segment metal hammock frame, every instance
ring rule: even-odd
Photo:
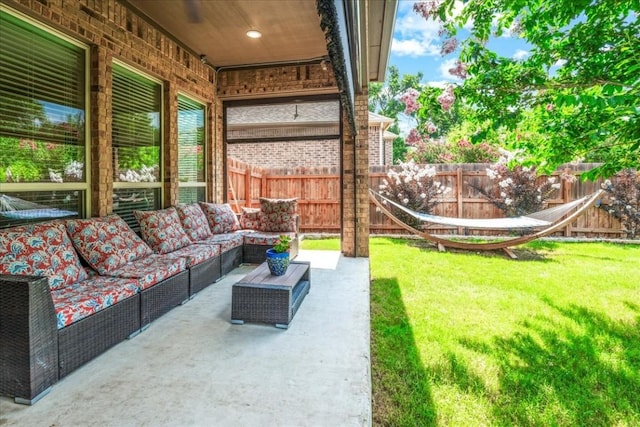
[[[571,223],[599,200],[603,190],[599,190],[591,196],[586,196],[580,199],[528,215],[515,218],[476,219],[442,217],[416,212],[386,198],[373,190],[369,189],[369,195],[371,200],[380,210],[395,223],[411,233],[437,244],[439,250],[443,251],[446,247],[467,250],[504,250],[511,258],[517,258],[509,248],[518,245],[546,236]],[[496,241],[478,242],[465,242],[437,236],[417,229],[404,222],[391,212],[388,207],[389,203],[404,212],[421,221],[433,224],[481,229],[538,229],[538,231],[525,235]],[[387,206],[383,203],[379,199],[385,200]]]

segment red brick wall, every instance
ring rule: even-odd
[[[339,140],[313,140],[311,141],[294,141],[228,144],[227,149],[227,155],[255,166],[269,168],[308,167],[319,166],[333,167],[339,165]]]

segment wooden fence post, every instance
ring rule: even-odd
[[[247,163],[245,173],[245,207],[252,207],[252,171],[253,167]]]
[[[457,189],[456,193],[457,203],[458,218],[463,218],[463,207],[462,186],[463,182],[462,173],[462,169],[457,167],[456,174],[456,183]],[[458,227],[458,234],[463,234],[464,232],[463,227]]]

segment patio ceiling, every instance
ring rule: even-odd
[[[136,9],[197,55],[205,55],[208,63],[214,67],[230,68],[281,63],[319,62],[328,55],[324,33],[321,29],[316,0],[237,0],[233,1],[211,0],[121,0]],[[367,55],[369,80],[383,79],[387,64],[391,32],[395,17],[396,1],[371,1],[366,9],[368,17],[369,43]],[[259,30],[263,36],[258,39],[251,39],[245,34],[249,30]]]

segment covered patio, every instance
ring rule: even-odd
[[[11,398],[0,398],[0,425],[59,426],[97,425],[130,426],[242,426],[265,425],[292,426],[361,426],[371,424],[371,403],[369,349],[369,264],[367,258],[346,258],[338,252],[302,250],[298,259],[311,261],[311,289],[288,330],[284,331],[271,325],[248,323],[236,326],[230,323],[232,285],[256,266],[245,265],[201,292],[192,300],[152,323],[148,330],[103,354],[55,385],[50,393],[33,406],[16,405]]]

